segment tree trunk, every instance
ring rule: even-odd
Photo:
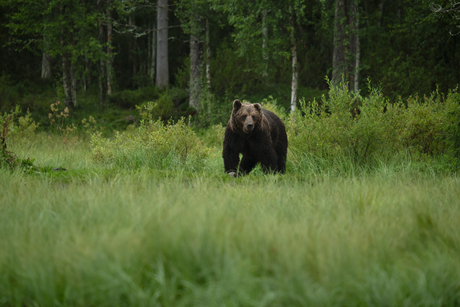
[[[210,19],[206,18],[206,82],[208,91],[211,91],[211,81],[210,68],[211,62],[210,63],[211,52],[210,45],[209,26],[209,20]]]
[[[131,33],[129,40],[129,61],[132,65],[132,88],[136,88],[136,84],[137,66],[137,59],[136,55],[137,43],[136,38]],[[135,26],[135,22],[134,13],[129,16],[129,24],[130,28]]]
[[[99,79],[98,77],[99,87],[100,103],[101,105],[105,103],[106,98],[105,83],[106,85],[105,78],[105,64],[103,58],[101,57],[99,61]],[[98,35],[99,43],[103,46],[104,44],[104,31],[103,24],[101,18],[98,18],[98,23],[99,37]],[[98,8],[99,6],[101,13],[102,11],[101,7],[102,1],[103,0],[98,0]]]
[[[74,64],[71,60],[70,66],[70,70],[71,86],[71,93],[72,103],[74,107],[77,107],[77,83],[75,67],[75,62]]]
[[[107,0],[107,20],[108,18],[107,25],[107,59],[106,63],[107,77],[107,94],[110,95],[112,94],[112,71],[113,73],[112,65],[113,61],[112,42],[112,5],[111,0]]]
[[[334,39],[333,46],[333,57],[332,80],[332,84],[337,85],[342,81],[342,78],[347,79],[348,72],[347,71],[346,55],[345,38],[345,28],[346,22],[343,20],[346,18],[345,9],[345,0],[336,0],[335,7]]]
[[[269,60],[267,44],[268,38],[268,29],[266,23],[266,18],[268,11],[267,9],[264,9],[262,15],[262,47],[263,67],[262,76],[266,84],[267,82],[268,84],[268,58]]]
[[[63,80],[63,86],[65,97],[65,105],[68,106],[71,104],[72,100],[70,90],[69,74],[69,70],[68,57],[66,52],[63,52],[61,57],[62,61],[62,66],[63,74],[62,72]],[[64,47],[63,44],[63,40],[61,37],[61,46]]]
[[[384,6],[385,0],[381,0],[379,4],[378,12],[379,14],[379,27],[382,27],[383,26]]]
[[[156,83],[157,87],[162,88],[167,88],[169,84],[169,75],[168,52],[168,0],[157,0],[157,32],[158,30],[157,39],[157,54],[156,77]]]
[[[70,89],[69,74],[68,53],[66,49],[65,42],[66,34],[64,26],[61,31],[60,43],[62,56],[61,55],[62,64],[62,68],[63,86],[65,97],[65,105],[68,106],[70,105],[72,100],[71,97]],[[60,8],[61,12],[61,15],[64,15],[64,11],[65,9],[63,5],[62,4]]]
[[[44,79],[50,79],[51,77],[51,57],[45,52],[43,52],[42,57],[42,61],[41,78]]]
[[[191,15],[191,24],[190,47],[190,96],[189,105],[199,111],[200,107],[199,98],[201,94],[202,90],[201,76],[202,58],[202,45],[199,38],[202,30],[199,24],[197,14],[193,12]]]
[[[90,71],[90,66],[89,59],[87,55],[87,53],[85,53],[85,65],[82,77],[83,89],[83,96],[86,100],[87,96],[87,89],[90,84],[91,84]]]
[[[51,59],[50,55],[45,51],[48,50],[49,43],[46,35],[43,35],[43,42],[44,44],[42,56],[42,61],[41,78],[44,79],[50,79],[51,77]]]
[[[152,25],[151,42],[151,48],[150,65],[150,70],[149,74],[152,84],[155,84],[155,70],[156,50],[156,34],[157,30],[155,27],[154,21],[152,21]]]
[[[296,42],[294,30],[295,29],[294,24],[294,13],[291,7],[289,7],[290,12],[290,16],[291,34],[291,39],[292,61],[292,71],[291,94],[291,113],[294,113],[296,108],[297,97],[298,81],[298,76],[297,53]]]
[[[353,0],[354,4],[354,13],[352,10],[352,14],[355,16],[354,21],[354,45],[355,57],[354,78],[354,91],[357,92],[359,91],[359,81],[360,59],[360,40],[359,23],[359,19],[358,0]]]

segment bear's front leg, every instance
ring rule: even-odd
[[[239,157],[239,153],[231,149],[227,148],[224,147],[223,153],[222,156],[223,156],[225,172],[227,173],[234,172],[236,173],[238,168],[239,161],[240,161]]]
[[[222,158],[223,156],[225,172],[230,174],[236,178],[236,174],[240,160],[239,153],[239,138],[237,134],[233,133],[229,127],[227,127],[225,133],[223,145]]]
[[[255,166],[257,163],[257,161],[253,159],[243,156],[243,157],[241,160],[240,166],[239,168],[238,175],[245,175],[249,173]]]
[[[278,168],[278,158],[275,150],[271,147],[266,147],[261,150],[260,155],[260,161],[262,169],[265,173],[271,173],[279,171]]]

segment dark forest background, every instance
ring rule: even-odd
[[[124,125],[136,120],[135,106],[150,101],[157,101],[157,116],[167,118],[174,116],[205,114],[204,122],[226,122],[234,98],[258,102],[269,96],[287,111],[302,99],[309,101],[326,93],[330,85],[343,81],[350,89],[366,95],[371,87],[377,87],[391,101],[430,94],[434,91],[445,93],[456,88],[460,78],[460,38],[455,16],[433,12],[437,5],[449,8],[449,1],[405,0],[344,0],[328,1],[306,0],[279,1],[167,0],[150,1],[94,0],[36,0],[11,1],[1,0],[0,8],[0,111],[5,112],[18,105],[24,110],[29,109],[39,122],[46,126],[49,105],[59,100],[69,107],[71,116],[94,113],[108,121]]]

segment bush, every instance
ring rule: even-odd
[[[174,124],[170,122],[166,124],[160,120],[142,120],[139,128],[132,132],[116,133],[114,139],[103,138],[101,133],[94,133],[91,138],[92,152],[92,156],[93,160],[104,164],[122,166],[129,168],[148,167],[159,169],[167,169],[181,167],[185,167],[193,170],[204,163],[204,159],[208,156],[209,150],[204,146],[187,121],[183,118]]]
[[[133,108],[137,105],[141,104],[147,101],[150,101],[156,99],[160,96],[158,88],[151,86],[152,87],[147,87],[136,90],[127,90],[119,92],[113,94],[108,97],[110,103],[124,108]]]
[[[330,84],[329,98],[323,95],[320,104],[315,100],[307,104],[304,100],[300,102],[300,110],[292,116],[288,124],[289,147],[294,164],[301,165],[304,158],[310,161],[328,161],[328,165],[344,159],[349,160],[355,165],[371,165],[375,162],[385,161],[396,156],[398,152],[409,152],[413,160],[445,153],[447,148],[446,139],[446,129],[452,126],[449,116],[456,107],[455,98],[451,95],[446,99],[437,93],[422,99],[411,97],[405,102],[399,101],[393,104],[384,98],[380,90],[369,88],[370,93],[369,97],[363,97],[356,93],[349,91],[346,85],[334,86]]]

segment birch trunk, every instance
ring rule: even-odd
[[[152,44],[151,63],[150,77],[151,79],[153,84],[155,84],[155,70],[156,60],[156,37],[157,31],[154,27],[154,23],[152,23]]]
[[[268,52],[267,48],[268,34],[268,29],[266,23],[266,17],[268,12],[266,8],[263,10],[262,21],[262,49],[263,65],[263,69],[262,76],[266,83],[267,83],[268,73]]]
[[[43,52],[42,57],[42,61],[41,78],[44,79],[50,79],[51,77],[51,57],[45,52]]]
[[[101,57],[99,61],[99,76],[98,80],[99,86],[99,95],[100,103],[101,105],[105,103],[106,96],[105,85],[105,64],[103,58]],[[99,34],[98,36],[99,42],[102,46],[104,43],[104,33],[103,24],[101,18],[98,18],[98,27]],[[101,12],[102,12],[101,8],[102,0],[98,0],[98,7],[99,7]]]
[[[74,64],[71,60],[70,66],[70,70],[71,88],[71,95],[72,103],[74,107],[77,107],[77,81],[76,77],[75,62]]]
[[[71,104],[71,97],[70,88],[69,75],[68,54],[67,50],[66,49],[65,42],[64,40],[67,34],[65,31],[65,28],[62,28],[61,33],[60,41],[61,49],[62,57],[61,55],[62,65],[63,86],[65,97],[65,105],[68,106]],[[61,12],[61,15],[64,15],[64,11],[65,9],[63,5],[62,4],[60,8]]]
[[[72,100],[70,90],[69,74],[69,70],[68,57],[66,52],[63,52],[61,57],[62,61],[62,66],[63,86],[65,97],[65,105],[68,106],[71,104]],[[61,47],[63,47],[64,43],[62,37],[61,40]]]
[[[191,23],[190,49],[190,59],[191,63],[190,72],[190,96],[189,105],[199,111],[200,104],[199,103],[199,98],[201,94],[202,89],[201,78],[201,69],[202,65],[201,52],[201,45],[199,39],[199,27],[196,14],[193,13]]]
[[[156,49],[156,31],[154,23],[154,21],[152,21],[149,28],[151,32],[148,36],[148,40],[149,50],[148,55],[149,53],[149,67],[148,74],[152,84],[155,84],[155,69]]]
[[[135,88],[136,86],[137,64],[137,59],[136,55],[137,43],[136,38],[131,34],[129,41],[129,61],[132,65],[132,87]],[[134,28],[135,22],[133,14],[132,13],[129,17],[129,26]]]
[[[87,87],[91,84],[90,69],[89,59],[86,53],[85,54],[85,66],[82,78],[83,86],[83,96],[86,100],[87,96]]]
[[[168,44],[168,0],[157,0],[157,53],[156,76],[156,86],[160,88],[167,88],[169,84]]]
[[[106,63],[107,77],[107,94],[110,95],[112,94],[112,71],[113,73],[112,65],[113,61],[112,34],[112,12],[111,7],[112,5],[111,0],[107,0],[107,19],[108,17],[107,26],[107,59]]]
[[[211,84],[210,65],[211,65],[210,61],[211,53],[210,46],[209,27],[209,21],[207,17],[206,20],[206,82],[208,91],[211,91]]]
[[[355,0],[355,17],[356,15],[355,22],[355,58],[354,79],[354,91],[357,92],[359,91],[359,80],[360,60],[360,40],[359,23],[359,19],[358,4],[357,0]]]
[[[294,30],[295,29],[294,24],[294,14],[292,9],[290,6],[290,14],[291,34],[291,38],[292,60],[292,71],[291,94],[291,113],[294,113],[296,108],[297,97],[298,81],[298,74],[297,53],[296,42]]]
[[[43,42],[44,44],[42,56],[42,61],[41,78],[44,79],[50,79],[51,77],[51,58],[47,52],[49,44],[49,41],[46,35],[44,33],[43,38]]]
[[[341,81],[342,77],[347,78],[347,73],[346,52],[344,42],[345,44],[345,32],[343,19],[345,18],[345,0],[336,0],[335,7],[334,39],[333,46],[333,55],[332,82],[334,85],[338,85]]]

